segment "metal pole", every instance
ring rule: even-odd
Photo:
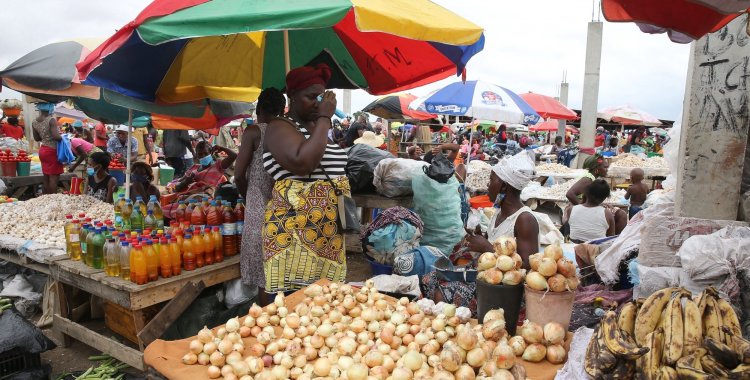
[[[284,52],[285,72],[288,73],[291,69],[290,56],[290,52],[289,39],[288,30],[284,30],[283,32]]]
[[[125,195],[126,199],[130,199],[130,185],[131,163],[131,155],[132,141],[131,143],[132,135],[132,124],[133,114],[132,109],[128,109],[128,133],[127,144],[126,167],[125,172],[126,176],[125,187]]]

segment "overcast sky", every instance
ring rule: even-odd
[[[467,68],[468,78],[490,81],[519,93],[531,91],[556,96],[564,69],[570,84],[569,105],[580,110],[583,85],[587,24],[592,19],[592,2],[577,0],[556,1],[540,0],[509,1],[463,0],[434,0],[442,5],[485,28],[486,42],[485,49],[471,60]],[[599,97],[599,108],[628,104],[664,119],[676,120],[681,114],[689,51],[689,46],[672,43],[665,35],[649,35],[641,33],[633,23],[618,24],[605,22]],[[3,8],[3,32],[0,38],[0,67],[5,67],[29,51],[48,43],[79,38],[106,37],[132,19],[150,0],[106,1],[76,0],[32,0],[14,2]],[[353,110],[361,109],[375,98],[362,91],[356,91],[353,96]],[[452,78],[410,91],[417,96],[459,79]],[[19,94],[3,87],[0,98],[20,98]],[[433,20],[438,27],[441,20]]]

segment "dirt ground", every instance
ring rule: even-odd
[[[51,366],[51,379],[55,379],[61,374],[77,371],[83,371],[96,364],[89,361],[88,357],[101,354],[97,350],[77,341],[73,340],[73,344],[70,347],[64,348],[59,347],[60,343],[53,334],[50,329],[44,329],[44,333],[58,345],[58,348],[46,352],[41,355],[43,364],[47,364]],[[346,282],[362,282],[371,277],[371,272],[369,264],[361,253],[361,251],[353,242],[348,244],[347,263],[348,269]],[[126,372],[136,375],[146,376],[142,372],[131,368]],[[347,237],[347,241],[352,241],[353,239]]]

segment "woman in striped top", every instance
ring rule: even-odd
[[[338,209],[336,189],[348,195],[350,189],[345,170],[347,157],[345,151],[337,145],[328,143],[328,131],[332,127],[331,119],[336,107],[336,98],[333,92],[324,90],[332,72],[325,64],[314,67],[301,67],[289,72],[286,78],[286,89],[289,100],[289,111],[286,118],[276,118],[269,123],[264,141],[265,149],[263,157],[265,169],[276,181],[265,213],[263,231],[263,248],[266,291],[270,293],[300,289],[322,278],[326,278],[332,281],[344,281],[346,273],[346,263],[344,237],[337,224]]]

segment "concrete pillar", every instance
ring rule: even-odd
[[[740,198],[740,190],[750,117],[750,105],[748,101],[748,79],[750,75],[750,37],[746,34],[747,14],[737,18],[720,31],[707,35],[693,43],[686,87],[680,146],[681,159],[677,180],[675,212],[677,216],[725,220],[736,220]]]
[[[568,96],[569,84],[564,81],[561,83],[559,101],[563,104],[567,106],[568,104]],[[563,144],[564,142],[565,134],[566,120],[559,120],[557,136],[563,136]]]
[[[24,120],[24,133],[27,140],[29,144],[29,153],[36,152],[38,149],[38,145],[35,141],[33,137],[32,123],[37,117],[36,105],[30,102],[32,99],[26,95],[22,95],[22,99],[23,103],[22,113]]]
[[[596,116],[598,105],[598,98],[602,44],[603,32],[603,23],[598,21],[593,21],[588,23],[587,45],[586,49],[585,66],[585,73],[583,86],[582,109],[579,147],[584,148],[594,148],[596,122]],[[579,152],[578,167],[581,168],[588,155]]]
[[[351,102],[352,97],[351,90],[347,89],[343,89],[343,111],[348,115],[352,115]]]

